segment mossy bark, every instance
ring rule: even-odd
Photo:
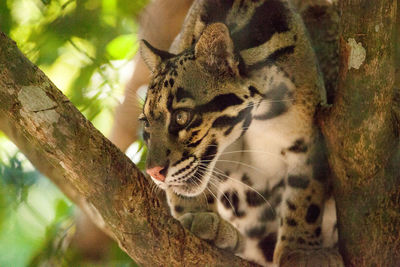
[[[151,192],[151,184],[128,158],[87,121],[69,101],[39,69],[26,59],[10,39],[0,32],[0,127],[40,170],[56,183],[69,197],[86,211],[102,229],[109,233],[132,258],[140,264],[146,266],[253,266],[227,252],[222,251],[195,237],[181,227],[180,223],[171,217],[159,197]]]
[[[393,114],[395,70],[394,63],[394,47],[397,0],[372,1],[368,0],[342,0],[340,4],[341,19],[339,32],[340,42],[340,61],[338,86],[332,107],[319,117],[328,144],[330,164],[334,173],[334,189],[338,212],[339,242],[340,250],[347,266],[400,266],[400,164],[398,131]]]

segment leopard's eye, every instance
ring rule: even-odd
[[[174,119],[176,124],[181,127],[184,127],[190,122],[191,118],[191,112],[188,110],[181,109],[174,112]]]

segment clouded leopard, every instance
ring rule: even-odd
[[[140,119],[144,122],[143,137],[148,147],[146,170],[158,186],[165,190],[172,215],[199,237],[210,241],[218,247],[231,250],[237,255],[265,266],[285,263],[291,256],[309,266],[342,266],[341,256],[333,249],[329,249],[337,240],[334,203],[330,198],[329,170],[324,152],[324,146],[314,120],[316,108],[324,98],[324,87],[315,57],[300,17],[293,9],[289,1],[281,0],[196,0],[189,11],[181,31],[168,51],[160,51],[144,40],[141,43],[141,55],[153,74]]]

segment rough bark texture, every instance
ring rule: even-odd
[[[396,25],[395,38],[395,74],[396,78],[395,79],[395,88],[394,103],[394,107],[393,107],[395,119],[397,123],[397,129],[399,134],[400,132],[400,0],[397,0]]]
[[[0,127],[42,172],[50,178],[76,203],[85,209],[104,230],[110,234],[131,257],[144,266],[206,266],[252,266],[228,252],[221,251],[198,239],[182,228],[180,224],[170,216],[163,206],[160,198],[151,192],[150,183],[126,156],[95,129],[37,67],[28,61],[17,48],[15,43],[0,32]]]
[[[335,175],[334,188],[338,211],[339,246],[347,266],[400,266],[400,164],[398,130],[393,116],[395,71],[394,62],[394,35],[396,16],[396,0],[371,1],[367,0],[342,0],[340,4],[341,20],[339,33],[340,39],[340,59],[338,87],[334,99],[333,107],[321,116],[321,125],[328,144],[330,155],[330,164]],[[367,57],[363,58],[364,51]]]

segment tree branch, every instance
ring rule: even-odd
[[[371,1],[367,0],[340,0],[341,19],[339,35],[340,39],[340,53],[339,82],[332,109],[321,118],[320,122],[327,141],[330,154],[329,160],[335,176],[334,187],[338,213],[339,245],[347,266],[398,266],[400,262],[400,175],[397,169],[400,163],[399,150],[399,141],[392,113],[395,74],[394,63],[394,32],[396,17],[396,0]]]
[[[397,130],[399,135],[400,133],[400,0],[397,0],[396,24],[395,35],[395,82],[394,103],[393,108],[395,119],[397,123]]]
[[[36,167],[51,179],[76,203],[89,213],[96,223],[114,238],[125,251],[139,264],[149,266],[203,265],[216,266],[254,266],[249,263],[220,250],[197,238],[182,228],[180,224],[170,216],[161,199],[152,193],[150,183],[127,157],[88,122],[68,100],[39,69],[26,59],[10,39],[0,32],[0,127],[26,155]]]

